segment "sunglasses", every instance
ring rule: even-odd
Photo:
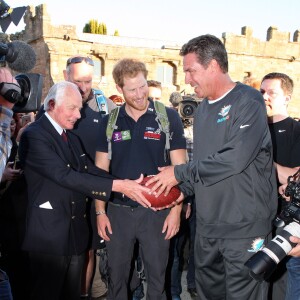
[[[84,61],[88,64],[92,66],[94,66],[94,63],[92,59],[88,57],[72,57],[74,58],[69,58],[66,65],[69,66],[71,64],[82,63],[80,62]]]

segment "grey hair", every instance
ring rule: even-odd
[[[44,101],[44,107],[45,111],[48,111],[50,109],[49,105],[49,101],[52,100],[59,106],[62,102],[67,91],[70,89],[76,90],[80,94],[79,90],[77,85],[71,82],[66,81],[62,81],[53,85],[50,89]]]

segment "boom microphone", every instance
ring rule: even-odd
[[[20,41],[14,41],[7,44],[1,43],[0,44],[0,60],[4,60],[4,61],[8,62],[8,66],[13,70],[21,73],[30,71],[35,65],[36,61],[36,56],[35,52],[32,47],[24,42]]]
[[[170,96],[169,101],[173,106],[173,107],[177,107],[179,104],[183,99],[180,92],[172,92]]]

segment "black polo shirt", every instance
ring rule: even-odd
[[[165,161],[165,134],[159,128],[157,121],[155,120],[156,116],[153,101],[149,100],[149,105],[147,111],[135,122],[125,111],[125,104],[120,108],[119,115],[116,123],[117,129],[114,130],[112,138],[112,159],[110,165],[110,173],[118,178],[125,179],[135,179],[139,178],[140,174],[149,175],[153,175],[158,173],[158,167],[166,166],[171,164],[170,160]],[[178,149],[186,149],[186,142],[182,122],[176,110],[167,107],[167,113],[170,124],[170,151]],[[102,125],[98,139],[98,144],[97,151],[102,152],[108,152],[108,145],[106,135],[106,128],[109,116],[105,116],[102,121]],[[118,196],[111,200],[115,203],[126,205],[135,206],[136,202],[129,200],[125,203]]]

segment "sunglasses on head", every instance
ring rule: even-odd
[[[69,66],[71,64],[82,63],[80,62],[84,61],[88,64],[92,66],[94,66],[94,63],[92,59],[88,57],[72,57],[74,58],[69,58],[67,61],[67,66]]]

